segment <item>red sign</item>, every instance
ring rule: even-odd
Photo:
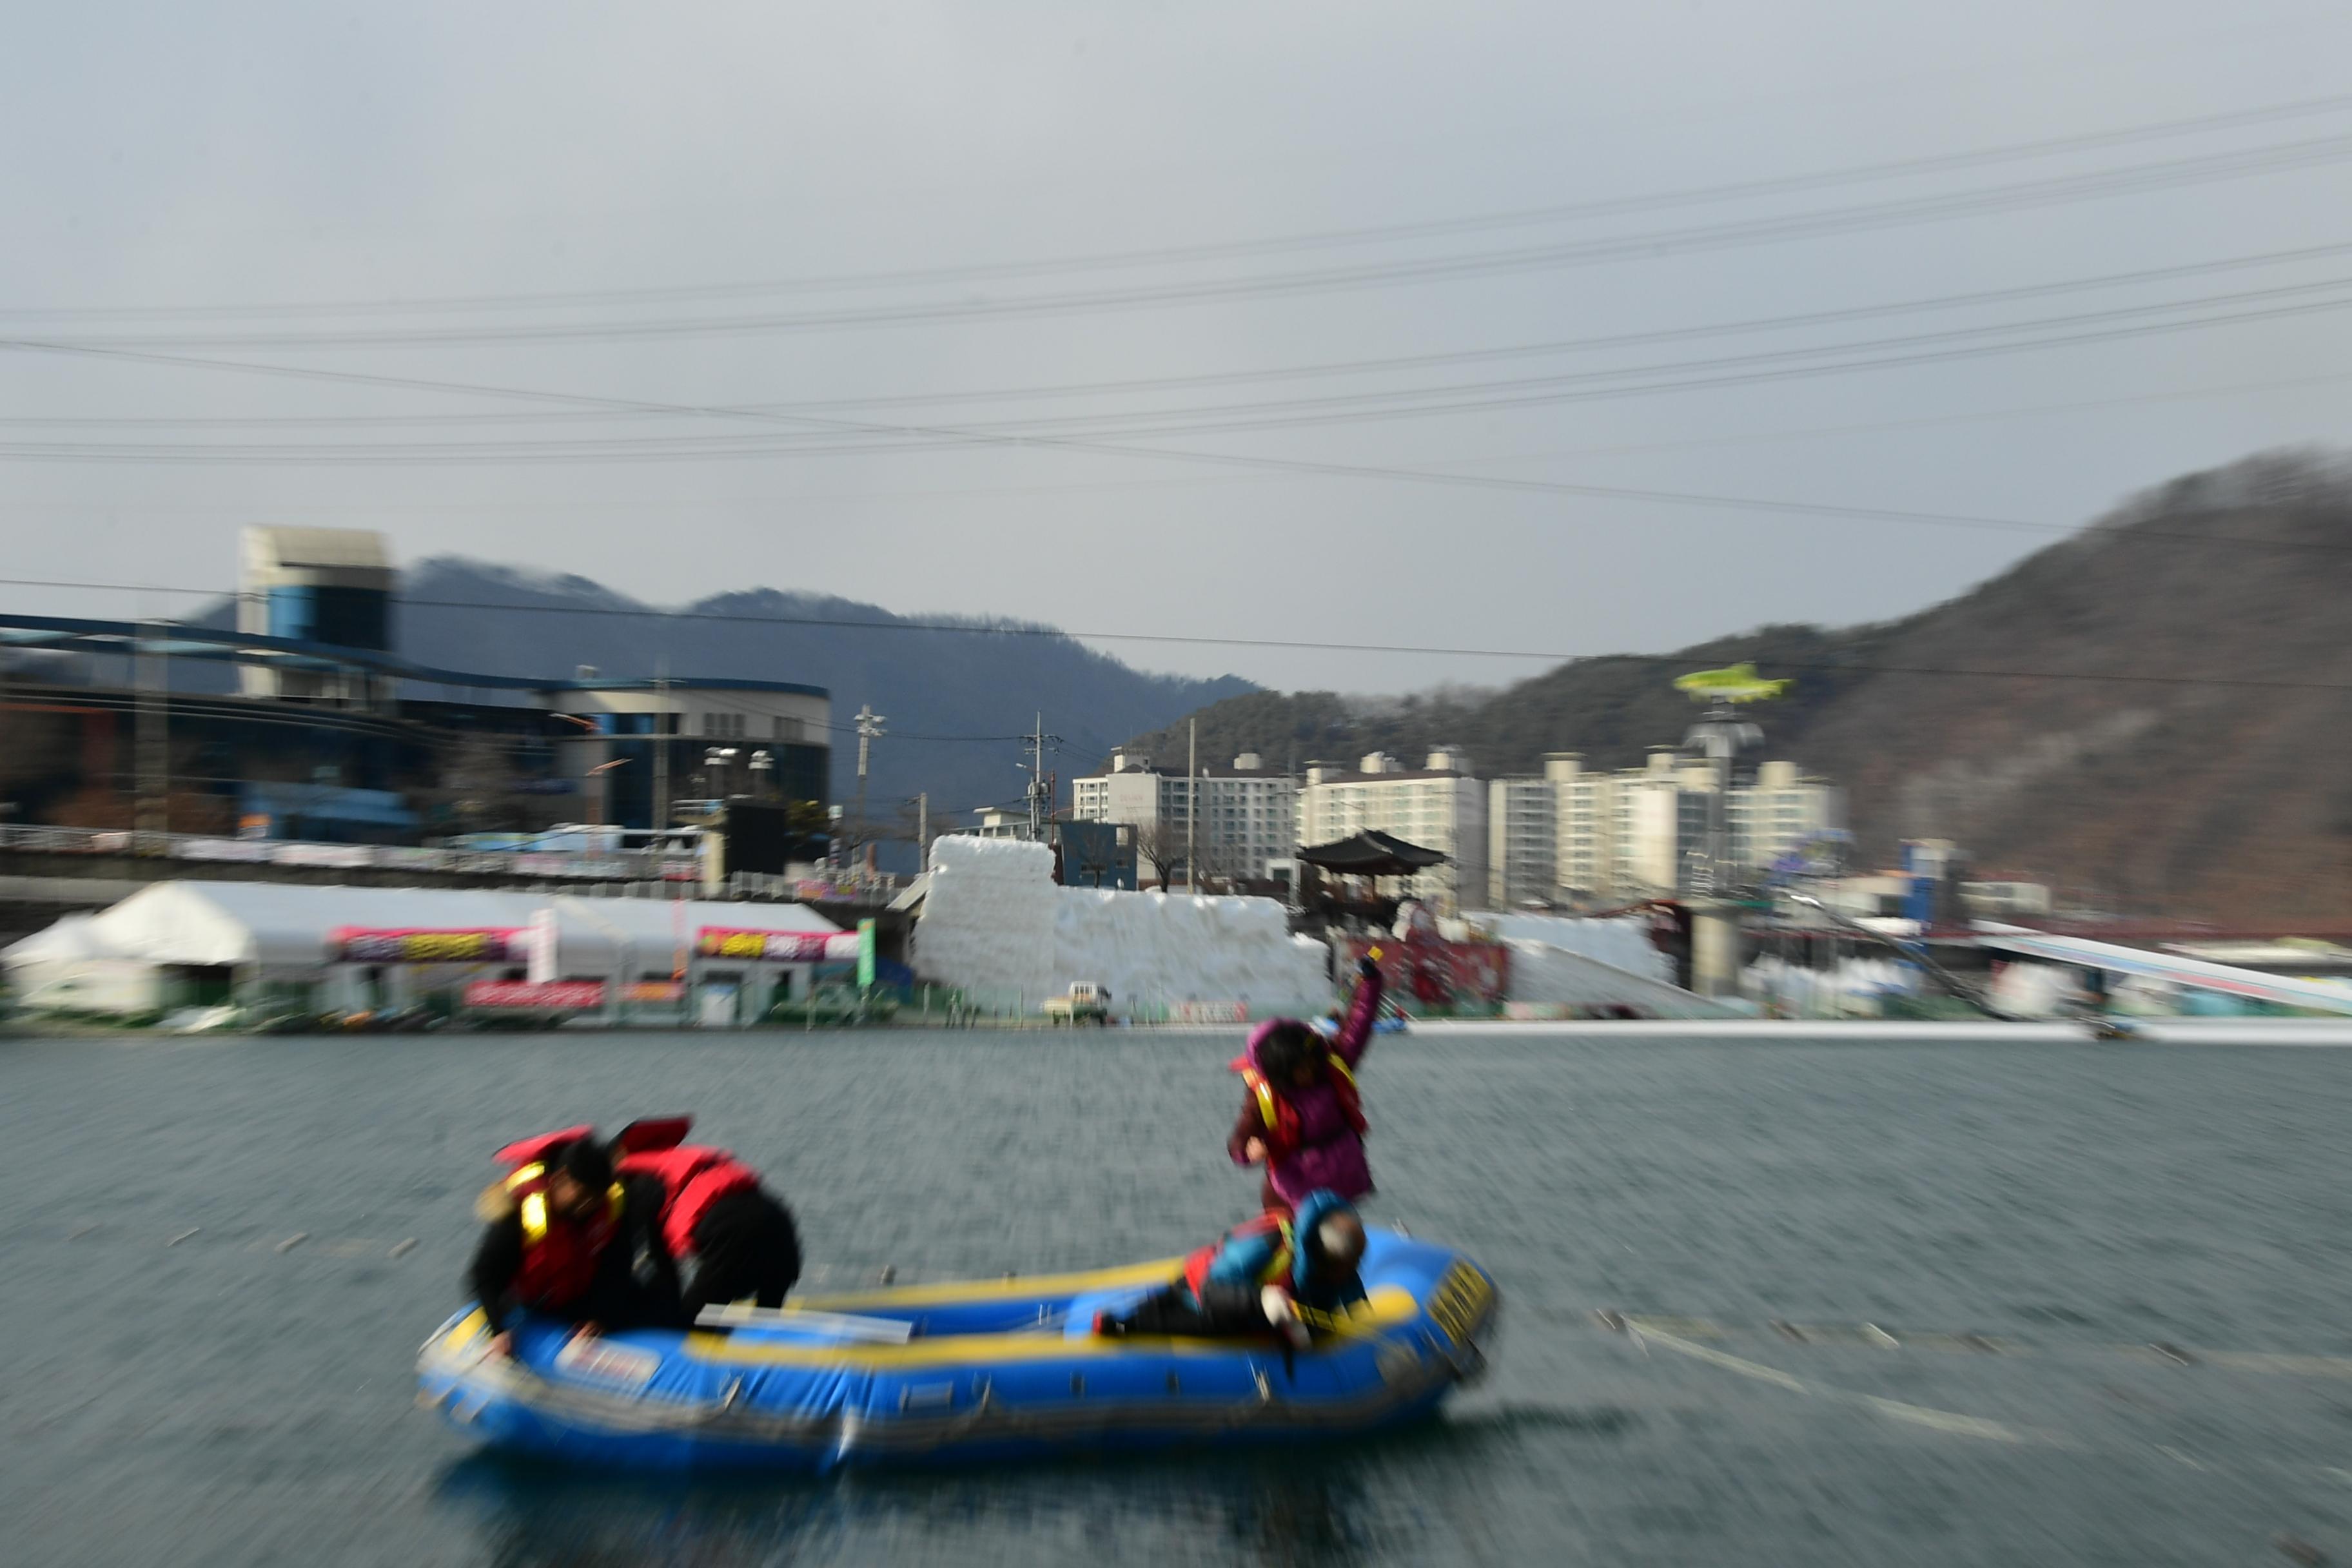
[[[597,981],[529,982],[484,980],[469,983],[463,993],[463,1005],[467,1008],[584,1011],[604,1005],[604,984]]]
[[[329,932],[328,942],[331,961],[366,963],[492,963],[522,962],[528,956],[527,932],[520,928],[467,928],[456,929],[338,927]]]
[[[697,950],[706,957],[751,961],[808,963],[822,961],[828,956],[828,943],[850,932],[789,932],[703,926],[698,932]],[[848,956],[855,957],[854,944]]]

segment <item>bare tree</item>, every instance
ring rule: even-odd
[[[1185,833],[1182,825],[1162,817],[1150,823],[1135,825],[1135,841],[1139,864],[1149,864],[1163,892],[1169,890],[1173,871],[1184,863],[1186,850]]]

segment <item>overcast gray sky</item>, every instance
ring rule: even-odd
[[[2000,523],[2074,526],[2129,490],[2260,447],[2339,440],[2352,394],[2352,98],[2351,12],[2341,5],[1673,0],[1643,5],[1313,4],[341,6],[303,3],[40,6],[19,16],[0,68],[0,511],[10,577],[224,589],[244,521],[380,527],[404,561],[446,551],[584,574],[662,603],[755,584],[842,594],[904,611],[1011,614],[1089,631],[1589,651],[1658,648],[1772,619],[1879,619],[1948,595],[2051,537]],[[1361,690],[1507,679],[1536,665],[1261,647],[1103,643],[1140,666]],[[7,603],[50,613],[158,612],[187,599],[9,586]],[[1574,492],[1565,486],[1990,520],[1981,527]],[[304,380],[219,369],[220,361],[331,373]]]

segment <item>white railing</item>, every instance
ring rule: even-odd
[[[702,879],[702,865],[697,856],[656,849],[624,849],[608,852],[499,851],[438,847],[335,844],[12,824],[0,826],[0,852],[136,856],[212,864],[268,864],[299,868],[344,869],[369,868],[572,880],[694,882]]]
[[[587,850],[495,850],[449,847],[351,845],[0,823],[0,856],[11,852],[98,856],[135,856],[201,864],[247,864],[328,869],[374,869],[580,882],[693,884],[703,880],[703,859],[687,845]],[[808,879],[736,871],[728,878],[727,896],[796,901],[880,902],[894,895],[905,884],[897,877],[854,873]]]
[[[799,902],[834,901],[858,903],[884,902],[904,888],[906,879],[888,874],[845,873],[814,878],[803,878],[736,870],[728,875],[727,890],[730,897]]]

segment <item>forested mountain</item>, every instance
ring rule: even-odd
[[[440,667],[566,679],[583,663],[611,676],[728,677],[795,680],[828,688],[837,727],[866,703],[887,717],[891,736],[875,744],[868,795],[877,818],[917,792],[929,792],[935,815],[1019,797],[1025,783],[1015,736],[1030,729],[1039,710],[1065,743],[1047,762],[1066,777],[1088,769],[1120,736],[1250,688],[1236,677],[1206,681],[1145,674],[1066,637],[1011,622],[923,620],[919,625],[869,604],[759,587],[700,599],[672,617],[628,614],[648,606],[583,577],[540,575],[459,558],[436,557],[404,572],[395,639],[405,657]],[[855,787],[855,739],[835,734],[835,798],[846,801]]]
[[[2335,459],[2276,455],[2173,481],[1956,598],[1896,621],[1839,629],[1775,625],[1657,656],[1580,659],[1498,691],[1444,691],[1383,701],[1259,691],[1223,700],[1199,713],[1202,755],[1350,759],[1377,748],[1406,757],[1440,742],[1463,745],[1482,774],[1533,771],[1545,751],[1581,751],[1593,764],[1623,765],[1682,737],[1692,705],[1668,684],[1675,673],[1744,659],[1796,681],[1788,696],[1756,711],[1769,737],[1760,755],[1787,757],[1844,784],[1863,854],[1875,858],[1907,836],[1957,838],[1979,866],[2055,879],[2072,897],[2122,910],[2245,921],[2352,919],[2352,468]],[[1161,758],[1182,756],[1181,721],[1135,740]]]

